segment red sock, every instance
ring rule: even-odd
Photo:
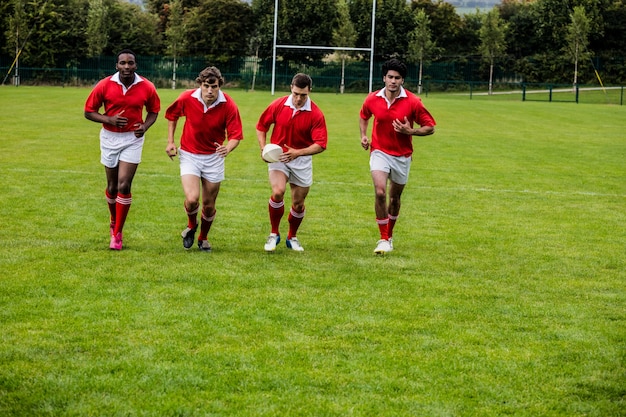
[[[304,217],[305,213],[305,209],[303,207],[303,211],[299,213],[295,211],[294,207],[291,207],[290,212],[288,218],[289,226],[288,239],[295,237],[298,229]]]
[[[382,219],[376,219],[379,228],[380,234],[380,238],[384,240],[388,240],[389,238],[388,225],[389,227],[389,217]]]
[[[271,233],[279,234],[279,226],[282,218],[284,214],[284,201],[277,202],[270,198],[268,205],[270,221],[271,225]]]
[[[393,231],[398,215],[394,216],[393,215],[389,215],[388,218],[389,218],[388,231],[388,236],[390,239],[393,235]]]
[[[111,195],[108,191],[108,190],[105,189],[105,194],[110,214],[110,223],[113,227],[114,226],[116,218],[116,196]]]
[[[116,217],[114,234],[116,235],[122,232],[132,201],[132,197],[131,194],[126,194],[128,195],[118,193],[116,200]]]
[[[191,210],[190,210],[184,205],[185,210],[188,217],[188,228],[192,229],[196,227],[197,225],[197,214],[199,210],[199,204],[195,209]]]
[[[216,215],[216,211],[214,212],[212,216],[206,216],[203,210],[201,217],[201,222],[200,233],[198,237],[198,240],[207,240],[207,238],[208,234]]]

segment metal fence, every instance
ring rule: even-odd
[[[419,69],[417,65],[409,65],[409,72],[404,85],[412,91],[427,95],[441,92],[466,95],[471,99],[491,98],[547,101],[560,101],[606,103],[624,105],[624,86],[581,86],[546,84],[527,84],[515,75],[497,71],[490,92],[489,83],[482,81],[467,81],[485,79],[485,68],[479,59],[464,59],[453,62],[442,62],[430,63],[423,68],[422,86],[417,85]],[[348,61],[343,66],[341,61],[325,60],[278,60],[275,69],[275,87],[280,90],[287,90],[293,75],[298,72],[308,73],[313,78],[315,91],[364,93],[368,91],[370,64],[366,61]],[[66,64],[59,68],[41,68],[19,67],[16,75],[12,58],[0,55],[0,69],[6,84],[79,86],[92,85],[102,78],[115,72],[115,56],[105,56],[92,58],[57,60]],[[218,64],[229,88],[270,90],[272,81],[272,60],[245,57]],[[173,88],[174,62],[172,58],[156,56],[138,57],[138,73],[147,77],[159,88]],[[195,86],[195,79],[198,73],[207,66],[213,64],[200,57],[186,57],[176,60],[176,88],[189,88]],[[381,60],[374,63],[374,89],[382,87]]]
[[[115,56],[64,60],[58,57],[57,62],[65,62],[62,66],[55,68],[42,68],[20,67],[16,79],[11,57],[0,55],[0,70],[9,77],[5,84],[25,84],[90,85],[107,75],[115,72]],[[351,92],[362,92],[368,90],[370,65],[368,61],[352,61],[346,62],[342,71],[342,62],[330,60],[277,60],[276,65],[276,85],[288,85],[295,72],[305,72],[312,76],[316,89],[331,90],[340,90],[343,71],[345,90]],[[270,88],[272,76],[272,60],[245,57],[218,64],[228,83],[237,87],[249,89],[254,87],[259,89]],[[424,70],[423,77],[427,79],[456,80],[481,79],[481,61],[468,60],[464,62],[430,63]],[[156,56],[138,57],[138,73],[147,77],[159,87],[171,87],[174,71],[174,62],[172,58]],[[183,57],[176,61],[176,80],[184,85],[186,81],[192,84],[199,72],[211,63],[200,57]],[[417,66],[409,66],[408,79],[417,80]],[[374,77],[379,80],[382,60],[374,64]]]

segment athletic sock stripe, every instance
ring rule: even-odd
[[[123,198],[119,196],[116,199],[116,203],[118,203],[124,205],[131,205],[132,201],[132,197],[124,198]]]
[[[294,218],[303,218],[305,215],[305,210],[299,213],[300,212],[296,212],[293,208],[291,208],[290,213]]]
[[[280,208],[284,206],[284,200],[279,202],[277,202],[273,201],[270,197],[269,204],[269,206],[275,209],[276,209]]]
[[[381,225],[385,225],[389,223],[389,218],[384,218],[386,219],[376,219],[377,224]]]

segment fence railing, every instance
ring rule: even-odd
[[[444,93],[466,95],[471,99],[512,100],[558,102],[624,104],[624,86],[616,86],[526,83],[509,74],[497,74],[497,80],[490,85],[484,81],[466,81],[482,78],[479,64],[475,62],[452,63],[432,63],[425,69],[421,86],[417,82],[418,66],[410,66],[405,85],[408,89],[419,94]],[[341,62],[323,62],[281,61],[276,63],[275,85],[278,90],[288,90],[292,76],[297,72],[305,72],[313,77],[315,91],[358,93],[367,93],[369,86],[369,62],[348,62],[343,69]],[[6,57],[0,57],[0,68],[5,85],[42,85],[87,86],[116,71],[114,57],[87,58],[80,60],[69,60],[64,68],[40,68],[20,67],[16,72]],[[247,57],[232,60],[219,66],[229,88],[270,90],[272,81],[272,64],[270,60]],[[138,61],[138,73],[147,77],[159,88],[173,88],[174,62],[170,57],[141,57]],[[202,58],[186,58],[177,59],[175,88],[189,88],[195,86],[196,75],[209,64]],[[382,88],[380,66],[378,62],[375,67],[373,89]]]

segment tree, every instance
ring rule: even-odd
[[[354,47],[356,40],[357,34],[352,23],[349,18],[349,11],[348,6],[345,0],[338,0],[337,5],[338,25],[340,26],[333,31],[333,42],[335,46],[342,47]],[[345,89],[345,61],[350,58],[352,54],[349,52],[341,49],[338,54],[342,64],[340,88],[340,93],[343,94]]]
[[[182,0],[172,0],[172,2],[168,5],[169,13],[167,25],[165,32],[166,42],[166,54],[173,58],[172,77],[172,89],[176,89],[176,79],[177,59],[184,50],[186,41],[186,29],[184,19],[184,13]]]
[[[431,39],[430,20],[423,9],[418,9],[415,15],[415,29],[410,33],[409,57],[417,61],[419,65],[418,80],[418,94],[421,94],[422,90],[422,82],[423,66],[425,57],[435,49],[436,45]]]
[[[236,0],[206,0],[190,12],[186,25],[188,48],[188,54],[203,54],[208,61],[216,65],[228,63],[231,59],[246,55],[249,45],[249,38],[254,31],[254,26],[252,10],[249,4]]]
[[[158,16],[145,11],[139,6],[122,1],[114,0],[109,10],[111,23],[109,34],[109,41],[106,53],[113,56],[123,48],[131,48],[136,54],[147,56],[161,53],[162,49],[162,38],[158,30]]]
[[[413,15],[410,8],[407,4],[406,0],[386,0],[377,2],[375,35],[376,45],[376,54],[384,57],[382,58],[397,57],[403,59],[407,59],[409,42],[408,35],[414,28],[414,24]]]
[[[466,49],[465,45],[458,41],[461,34],[462,21],[453,5],[442,0],[430,1],[432,0],[413,0],[411,7],[414,13],[418,9],[423,9],[429,18],[433,41],[441,48],[443,55],[457,57],[461,55],[467,54],[468,50]]]
[[[336,25],[337,8],[335,0],[281,0],[279,3],[278,44],[309,46],[332,46],[333,40],[333,29]],[[295,51],[283,50],[281,54],[287,60],[293,59],[305,64],[321,58],[327,53],[322,51],[309,50],[304,53]]]
[[[480,29],[480,36],[481,44],[479,49],[483,57],[489,64],[489,96],[493,91],[493,71],[495,59],[501,55],[505,51],[506,47],[505,37],[506,25],[500,17],[499,10],[495,8],[484,15],[482,27]]]
[[[87,42],[87,55],[93,57],[101,55],[107,45],[108,39],[108,24],[107,19],[108,13],[108,9],[103,0],[89,0],[89,6],[87,16],[87,28],[86,32]]]
[[[576,6],[570,15],[571,23],[567,29],[566,39],[568,43],[567,52],[574,64],[574,68],[573,87],[576,88],[578,81],[578,69],[579,61],[590,57],[590,53],[586,50],[589,43],[589,39],[590,23],[583,6]]]
[[[62,67],[68,59],[73,59],[83,56],[86,50],[85,32],[86,18],[82,10],[87,10],[87,0],[34,0],[30,1],[16,0],[14,4],[16,12],[10,22],[10,30],[6,33],[9,52],[18,43],[21,49],[20,59],[31,67],[46,68],[55,68]],[[24,42],[29,35],[28,41]]]

